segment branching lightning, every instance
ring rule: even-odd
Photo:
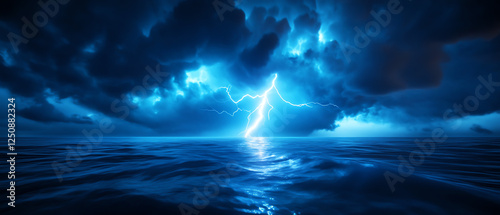
[[[268,98],[268,94],[273,90],[275,90],[277,94],[283,102],[295,107],[312,107],[312,105],[317,105],[325,107],[328,106],[332,106],[338,108],[338,106],[334,104],[323,104],[316,102],[311,102],[300,104],[295,104],[288,101],[284,99],[275,85],[278,75],[274,73],[274,77],[272,81],[272,85],[262,94],[253,96],[249,94],[244,95],[244,96],[237,100],[233,99],[230,93],[230,87],[222,87],[218,89],[225,89],[226,92],[229,98],[233,103],[237,105],[237,110],[231,113],[226,111],[217,111],[213,109],[208,111],[213,111],[222,114],[224,113],[233,116],[240,111],[244,111],[249,113],[247,117],[247,124],[244,137],[246,138],[250,136],[254,130],[256,130],[262,121],[264,117],[264,110],[266,106],[270,107],[267,113],[268,119],[269,121],[270,117],[270,112],[275,108],[271,104]],[[241,109],[238,104],[248,97],[254,99],[261,98],[259,105],[253,110],[249,110]],[[257,117],[255,121],[251,124],[252,115],[256,113],[257,111]]]

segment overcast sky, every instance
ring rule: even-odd
[[[0,96],[5,107],[9,97],[16,97],[17,134],[22,136],[53,135],[81,136],[83,131],[111,127],[106,136],[243,136],[248,128],[256,125],[251,136],[430,136],[435,128],[443,128],[448,136],[498,136],[500,131],[500,5],[495,1],[477,1],[341,0],[271,1],[239,0],[233,5],[226,0],[148,1],[61,1],[41,6],[35,1],[6,1],[0,8]],[[262,120],[257,124],[262,97],[253,98],[247,97],[236,105],[231,99],[237,100],[245,95],[268,95],[264,103]],[[264,94],[272,85],[273,75],[277,74],[274,89]]]

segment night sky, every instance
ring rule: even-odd
[[[224,0],[148,1],[102,1],[52,0],[50,5],[40,6],[37,1],[4,1],[0,9],[0,96],[5,107],[9,97],[16,97],[16,128],[19,136],[61,135],[79,136],[104,124],[113,128],[106,136],[243,136],[247,123],[254,124],[258,113],[246,118],[261,102],[260,98],[247,98],[235,105],[231,99],[237,100],[245,95],[261,95],[271,86],[273,77],[277,74],[275,85],[283,99],[273,89],[267,97],[273,108],[267,117],[270,106],[266,105],[262,122],[255,131],[254,136],[430,136],[436,128],[443,128],[448,136],[499,136],[500,129],[500,4],[495,1],[334,0],[274,1],[241,0],[232,2]],[[296,108],[283,100],[296,104],[312,104]]]

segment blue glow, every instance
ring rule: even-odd
[[[12,58],[7,51],[8,50],[2,50],[0,51],[0,55],[3,59],[4,63],[4,65],[8,67],[12,65],[13,65],[13,60]]]
[[[151,28],[153,27],[151,26],[146,26],[148,27],[144,27],[142,30],[142,34],[147,38],[149,38]]]
[[[319,74],[323,74],[323,71],[320,64],[318,63],[314,64],[316,65],[316,68]]]
[[[175,92],[175,96],[180,96],[184,97],[185,95],[185,93],[179,86],[175,81],[175,77],[172,78],[173,92]],[[164,90],[167,95],[169,93],[169,91],[165,89],[166,90]]]
[[[90,53],[95,53],[96,49],[94,44],[91,44],[89,45],[83,49],[83,52]]]
[[[294,56],[299,56],[301,55],[303,51],[302,50],[302,45],[308,41],[305,39],[299,39],[296,46],[292,49],[290,53]]]
[[[177,90],[176,93],[177,96],[183,96],[184,98],[185,94],[184,91],[180,90]]]
[[[324,35],[320,30],[318,33],[318,40],[319,42],[324,44],[325,42],[326,44],[326,41],[324,37]]]
[[[190,83],[195,83],[199,85],[199,84],[207,81],[208,79],[208,75],[205,66],[201,66],[198,70],[194,71],[186,72],[187,77],[186,80],[186,86],[189,87]]]
[[[85,116],[91,118],[96,118],[100,115],[99,113],[95,113],[94,111],[80,105],[72,98],[68,98],[60,99],[58,96],[54,95],[50,89],[49,89],[44,92],[50,95],[46,99],[47,102],[52,105],[55,109],[56,110],[64,114],[65,116],[70,117],[79,116],[83,117]]]
[[[233,99],[230,93],[230,87],[221,87],[221,89],[225,89],[230,99],[233,103],[237,105],[241,102],[248,97],[252,99],[260,98],[261,99],[258,106],[252,111],[244,110],[239,107],[232,114],[226,111],[222,111],[210,110],[216,112],[220,114],[225,113],[234,116],[237,112],[242,111],[250,112],[247,117],[247,123],[246,128],[244,132],[245,133],[244,137],[246,138],[251,136],[252,132],[256,130],[260,125],[264,117],[264,108],[269,107],[267,112],[268,120],[270,119],[270,113],[274,108],[274,107],[269,100],[268,95],[270,93],[274,90],[282,101],[289,105],[296,107],[312,107],[312,105],[317,105],[325,107],[332,106],[338,108],[338,106],[330,103],[326,104],[322,104],[317,102],[311,102],[299,104],[295,104],[288,101],[284,99],[277,88],[275,84],[278,77],[278,73],[275,73],[272,82],[271,86],[261,95],[257,95],[253,96],[249,94],[245,94],[243,97],[238,100]],[[255,121],[251,125],[252,116],[256,111],[258,115]]]
[[[161,101],[161,97],[159,96],[158,96],[154,99],[153,104],[154,106],[157,102]]]

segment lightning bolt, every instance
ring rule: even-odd
[[[226,111],[219,111],[212,109],[207,111],[213,111],[219,114],[223,114],[224,113],[233,116],[240,111],[244,111],[249,113],[247,117],[247,125],[245,131],[244,137],[246,138],[250,136],[254,130],[256,130],[264,118],[264,111],[265,107],[270,107],[267,113],[268,121],[270,118],[270,113],[275,107],[269,102],[268,95],[271,91],[275,90],[277,94],[281,100],[289,105],[296,107],[307,107],[312,108],[312,105],[317,105],[325,107],[332,106],[338,108],[338,106],[330,103],[326,104],[315,102],[311,102],[300,104],[295,104],[288,101],[284,99],[275,85],[278,75],[276,72],[272,81],[272,85],[262,94],[253,96],[249,94],[244,95],[244,96],[237,100],[233,99],[230,93],[230,87],[221,87],[218,89],[225,89],[226,92],[229,98],[233,103],[237,105],[237,110],[231,113]],[[238,104],[246,98],[257,99],[261,99],[259,105],[253,110],[245,110],[238,107]],[[257,119],[250,126],[252,116],[257,112]]]

